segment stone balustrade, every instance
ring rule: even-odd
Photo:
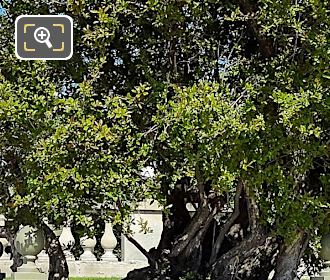
[[[71,250],[75,242],[70,225],[66,225],[60,230],[53,229],[56,236],[58,237],[66,257],[71,277],[115,277],[124,278],[129,271],[147,266],[148,264],[144,255],[123,235],[121,237],[121,255],[119,261],[114,252],[118,242],[114,234],[111,222],[106,222],[104,232],[101,241],[101,245],[104,250],[101,260],[97,260],[94,254],[94,248],[96,244],[96,239],[85,236],[80,239],[80,244],[84,251],[79,259],[75,259],[70,250]],[[13,279],[32,279],[36,280],[47,279],[47,274],[49,261],[48,256],[45,252],[42,233],[28,226],[20,228],[15,241],[18,251],[24,256],[24,264],[19,268],[17,273],[12,273],[10,268],[12,261],[5,252],[0,259],[0,270]],[[157,246],[162,232],[162,209],[157,204],[147,201],[140,204],[132,217],[132,223],[133,237],[147,250]],[[148,233],[140,233],[139,221],[147,222],[149,229]],[[306,277],[300,278],[306,280],[312,279],[319,280],[330,280],[325,272],[318,277]],[[0,214],[0,225],[4,226],[5,220]],[[6,246],[8,242],[5,238],[1,238],[1,243]],[[186,206],[190,212],[194,212],[194,207]]]
[[[80,244],[84,251],[80,258],[76,260],[71,252],[71,250],[75,243],[75,240],[69,224],[63,226],[62,230],[54,230],[55,235],[57,235],[66,257],[71,277],[117,277],[124,278],[129,271],[147,266],[148,264],[146,259],[122,234],[120,242],[122,248],[120,261],[114,253],[114,250],[119,242],[115,236],[110,222],[106,222],[104,233],[101,239],[101,245],[104,250],[101,260],[97,260],[94,254],[94,248],[96,244],[96,239],[85,236],[80,239]],[[146,250],[158,245],[162,228],[162,213],[160,208],[155,204],[150,204],[150,202],[144,202],[139,205],[136,212],[132,217],[134,223],[132,227],[133,232],[133,236]],[[21,251],[24,258],[24,263],[19,269],[19,273],[12,273],[10,268],[12,261],[5,252],[0,259],[0,270],[15,279],[21,279],[22,273],[25,273],[24,279],[47,279],[49,260],[48,256],[43,248],[45,244],[38,244],[33,252],[32,248],[27,252]],[[28,227],[22,227],[18,233],[18,237],[22,235],[28,236],[27,241],[22,238],[17,238],[21,241],[16,240],[14,244],[31,245],[37,240],[35,233],[35,229]],[[139,233],[140,229],[138,225],[141,219],[148,224],[150,228],[150,232],[146,234]],[[0,216],[0,225],[5,226],[5,219]],[[7,240],[4,238],[0,240],[4,245],[9,244]],[[31,236],[35,236],[32,243]],[[39,272],[37,277],[35,272]],[[30,277],[26,275],[30,273]]]

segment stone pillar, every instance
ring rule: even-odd
[[[311,280],[330,280],[330,234],[328,234],[324,236],[321,241],[321,249],[320,256],[325,262],[325,268],[321,271],[320,276],[311,277]]]
[[[39,280],[46,280],[48,276],[44,273],[41,273],[38,269],[35,263],[37,256],[42,250],[44,246],[45,241],[43,233],[40,229],[37,229],[30,226],[23,226],[18,232],[15,239],[15,246],[17,250],[23,257],[23,265],[18,268],[17,272],[12,273],[12,279],[16,280],[17,279],[26,280],[30,279]]]
[[[102,258],[103,261],[118,262],[118,258],[113,254],[113,251],[117,245],[117,240],[113,232],[113,230],[111,222],[106,222],[105,225],[105,230],[103,235],[101,239],[101,245],[105,252]]]
[[[9,241],[5,238],[0,238],[0,242],[3,246],[3,254],[0,259],[0,261],[10,261],[10,256],[5,252],[5,248],[9,245]]]
[[[59,238],[59,241],[61,245],[67,261],[74,261],[74,258],[70,250],[72,250],[71,249],[75,243],[75,241],[74,236],[73,236],[71,231],[71,227],[67,225],[68,226],[64,226],[61,234]]]
[[[84,251],[84,253],[80,256],[80,260],[83,261],[90,262],[97,261],[96,257],[93,253],[94,248],[96,244],[96,240],[95,237],[91,238],[88,238],[87,236],[80,238],[80,243]]]
[[[325,260],[325,269],[319,274],[322,276],[324,280],[330,280],[330,234],[328,234],[324,236],[321,241],[321,252],[320,254],[321,258]]]

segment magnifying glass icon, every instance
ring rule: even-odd
[[[39,43],[44,43],[46,44],[48,48],[52,48],[52,45],[49,39],[50,37],[50,33],[48,29],[44,27],[40,27],[36,29],[34,33],[34,39]]]

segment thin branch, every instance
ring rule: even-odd
[[[124,234],[127,239],[145,256],[148,260],[151,265],[157,269],[158,266],[157,263],[150,253],[145,249],[144,249],[142,245],[130,235],[128,234]]]
[[[157,127],[159,126],[155,125],[153,126],[147,131],[143,133],[144,136],[148,135],[148,134],[157,130],[159,128]]]
[[[200,170],[197,163],[195,168],[195,172],[197,183],[197,185],[199,192],[200,199],[202,207],[204,207],[207,203],[207,199],[205,193],[205,189],[204,184]]]
[[[234,201],[234,210],[231,216],[226,222],[221,230],[213,247],[209,263],[210,267],[211,266],[215,263],[218,254],[224,239],[225,235],[231,227],[240,214],[239,207],[239,202],[240,198],[244,185],[242,180],[239,180],[236,190]]]

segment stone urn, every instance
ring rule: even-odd
[[[112,224],[110,222],[106,222],[105,225],[105,230],[103,235],[101,239],[101,245],[102,247],[105,251],[104,255],[102,256],[102,260],[107,261],[116,262],[118,261],[117,257],[113,254],[113,250],[114,250],[117,244],[117,240],[113,232]]]
[[[321,249],[320,256],[324,261],[325,259],[325,269],[320,273],[322,277],[328,277],[324,279],[330,279],[330,233],[326,235],[321,239]]]
[[[18,268],[18,272],[39,273],[39,271],[35,263],[38,254],[43,250],[45,242],[44,234],[43,234],[42,230],[35,228],[31,226],[23,226],[17,233],[15,240],[15,246],[18,252],[23,256],[24,264]]]

